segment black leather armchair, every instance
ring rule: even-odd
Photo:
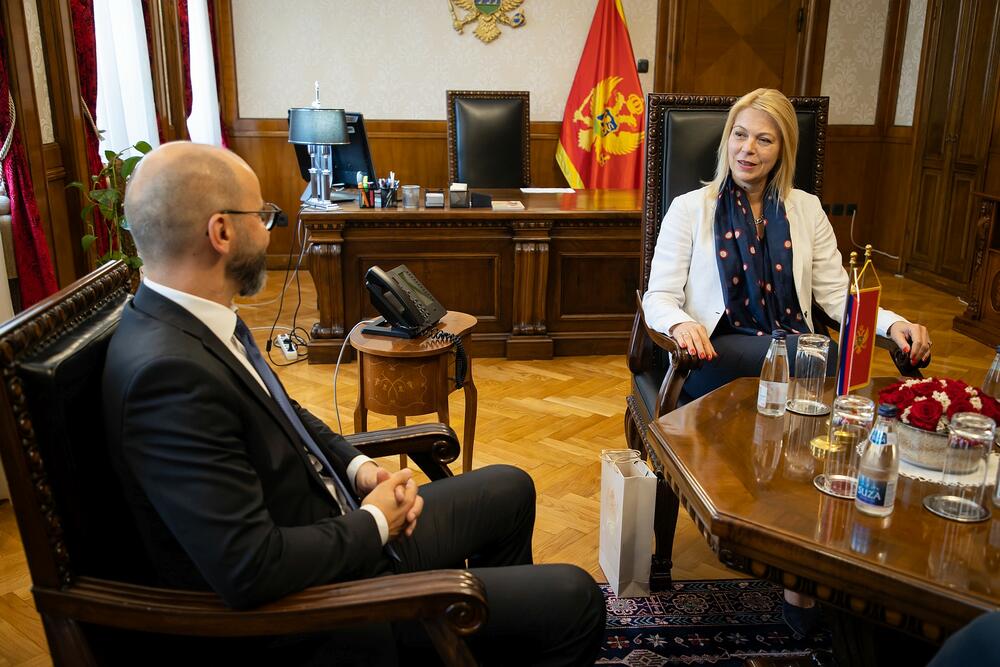
[[[107,452],[101,409],[101,376],[108,344],[130,294],[130,271],[118,261],[101,268],[0,327],[0,361],[3,373],[0,394],[0,450],[33,583],[32,591],[55,665],[162,664],[164,651],[182,641],[229,638],[232,653],[263,636],[321,633],[360,622],[419,621],[424,625],[445,665],[475,665],[463,638],[477,630],[486,619],[487,605],[481,582],[466,570],[441,570],[314,587],[255,609],[236,611],[226,608],[214,593],[160,588],[153,585],[152,569]],[[407,454],[434,480],[451,475],[446,465],[459,455],[458,439],[449,428],[437,423],[348,436],[354,445],[371,456]],[[207,655],[200,650],[191,658],[202,665]]]
[[[662,466],[653,449],[647,446],[647,429],[651,421],[674,409],[682,397],[683,384],[689,373],[701,366],[700,360],[681,349],[673,338],[646,326],[640,297],[648,285],[651,264],[661,223],[674,197],[696,189],[714,177],[718,147],[728,110],[738,98],[666,94],[649,94],[647,102],[647,126],[641,254],[640,290],[637,294],[637,310],[629,345],[628,360],[632,382],[625,419],[625,431],[629,447],[649,456],[659,479],[655,524],[656,547],[653,559],[653,586],[658,587],[669,585],[672,547],[678,512],[678,499],[663,479]],[[791,98],[798,119],[799,141],[794,181],[795,187],[822,197],[828,103],[826,97],[804,98]],[[888,338],[880,338],[876,344],[889,350],[901,375],[920,377],[919,369],[910,365],[908,357]],[[819,333],[838,329],[839,325],[813,302],[813,321]]]
[[[447,95],[447,109],[449,182],[466,182],[470,187],[491,188],[515,188],[528,186],[530,182],[530,120],[529,93],[525,91],[462,91],[448,90]]]

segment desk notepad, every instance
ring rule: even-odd
[[[492,200],[492,206],[493,210],[524,210],[525,208],[521,201],[513,200]]]

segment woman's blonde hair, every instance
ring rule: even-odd
[[[769,176],[767,192],[775,194],[784,201],[792,190],[798,141],[798,125],[795,110],[787,97],[776,89],[760,88],[745,95],[735,102],[729,111],[718,149],[718,159],[715,177],[710,183],[714,193],[718,193],[730,172],[728,158],[728,141],[733,129],[737,115],[746,108],[753,108],[767,113],[777,124],[781,135],[781,155],[775,168]]]

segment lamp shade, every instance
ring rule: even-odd
[[[290,108],[288,112],[288,142],[295,144],[309,144],[330,145],[349,144],[344,109],[304,108]]]

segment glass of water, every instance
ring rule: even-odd
[[[798,336],[794,370],[794,380],[787,406],[787,410],[804,415],[822,415],[830,412],[830,406],[824,403],[823,399],[826,376],[827,359],[830,341],[827,336],[816,334],[803,334]]]
[[[866,397],[851,395],[842,395],[834,399],[825,451],[823,472],[814,478],[814,484],[820,491],[836,497],[849,499],[854,498],[857,484],[857,472],[861,454],[872,427],[875,411],[874,401]]]
[[[994,439],[996,424],[992,419],[976,413],[958,413],[953,416],[949,425],[949,436],[943,468],[940,493],[923,498],[923,506],[933,513],[948,519],[961,522],[978,522],[990,518],[990,511],[984,503],[988,457]]]

